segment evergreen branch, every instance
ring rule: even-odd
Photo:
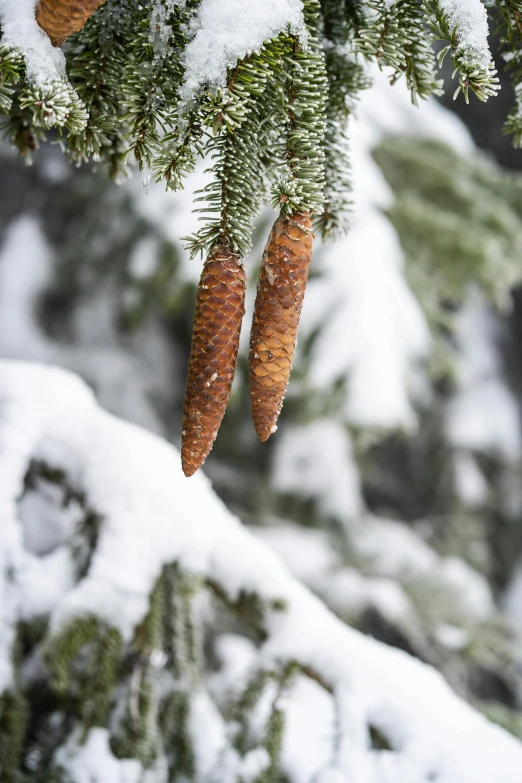
[[[441,65],[447,54],[450,54],[455,69],[453,75],[459,73],[459,84],[454,94],[454,100],[462,90],[466,103],[469,103],[469,89],[473,92],[479,100],[484,102],[491,96],[496,95],[499,89],[499,82],[489,50],[485,51],[478,48],[467,41],[462,29],[461,21],[454,13],[447,10],[441,0],[426,0],[426,6],[427,17],[432,29],[434,41],[449,41],[448,45],[438,52],[439,65]]]
[[[55,82],[41,86],[25,85],[19,96],[19,106],[22,111],[27,109],[30,113],[33,125],[44,129],[57,128],[66,128],[72,134],[81,133],[86,127],[88,116],[85,106],[72,86],[63,79]]]
[[[205,147],[202,138],[204,133],[199,109],[198,105],[192,109],[186,122],[185,128],[180,141],[177,129],[163,136],[161,148],[153,163],[156,181],[165,180],[166,188],[176,191],[183,187],[183,179],[194,170],[198,156],[203,156]]]
[[[500,49],[505,60],[507,69],[511,72],[511,78],[515,94],[515,101],[510,110],[503,129],[505,134],[511,135],[514,147],[522,147],[522,4],[521,0],[497,0],[496,9],[500,19],[499,29],[502,33],[500,41]]]
[[[290,50],[285,57],[285,68],[286,81],[284,94],[286,118],[286,136],[281,175],[272,187],[272,207],[280,209],[283,214],[291,214],[297,211],[322,212],[324,197],[324,158],[325,110],[327,91],[327,78],[324,54],[319,44],[318,37],[319,5],[317,0],[308,0],[304,5],[304,16],[309,35],[305,46],[294,36]]]
[[[364,69],[349,53],[346,45],[333,45],[325,46],[326,64],[329,85],[328,98],[326,106],[325,161],[325,186],[323,211],[316,218],[315,227],[321,234],[323,240],[333,239],[347,232],[349,225],[349,217],[351,210],[351,179],[350,142],[348,134],[348,121],[360,91],[370,86],[370,81]]]
[[[340,3],[333,0],[322,0],[321,7],[323,22],[323,45],[328,82],[328,96],[326,104],[325,161],[324,209],[316,218],[314,226],[321,234],[323,240],[334,239],[348,230],[351,207],[351,178],[350,145],[347,127],[349,118],[354,108],[359,92],[370,85],[370,79],[352,51],[354,37],[366,22],[359,4],[347,2]]]
[[[25,67],[22,55],[17,51],[1,45],[0,50],[0,112],[7,114],[11,109],[16,85],[20,83],[24,75]]]
[[[184,4],[173,5],[170,0],[161,0],[153,6],[150,16],[144,18],[131,48],[132,56],[129,60],[129,66],[124,76],[125,91],[122,105],[127,111],[122,119],[132,123],[131,142],[126,157],[132,152],[139,163],[139,168],[149,168],[160,150],[170,141],[170,137],[160,140],[160,133],[177,126],[178,120],[179,89],[184,75],[182,56],[186,45],[188,25],[201,0],[189,0]]]
[[[390,79],[392,85],[404,74],[412,99],[415,104],[418,97],[422,99],[441,93],[441,82],[435,77],[436,63],[435,56],[427,36],[422,2],[418,0],[398,0],[391,4],[383,0],[377,0],[371,4],[374,14],[373,19],[369,25],[361,29],[356,43],[359,50],[365,57],[376,59],[380,67],[390,67],[393,72]]]
[[[38,147],[38,142],[45,140],[45,131],[54,128],[74,134],[82,133],[87,121],[87,114],[84,104],[77,93],[66,79],[60,79],[42,84],[34,84],[26,82],[26,69],[22,54],[15,49],[3,46],[0,49],[0,111],[8,116],[1,126],[4,133],[18,149],[21,156],[29,164],[32,159],[32,154]]]
[[[260,51],[246,58],[229,73],[227,87],[212,94],[204,94],[199,103],[201,122],[206,138],[204,153],[213,163],[210,170],[214,179],[199,194],[195,201],[204,201],[206,206],[196,211],[202,212],[200,219],[205,225],[192,236],[184,238],[192,256],[199,252],[210,252],[216,243],[228,245],[241,255],[247,253],[251,244],[252,221],[259,208],[261,195],[262,166],[259,127],[259,98],[263,95],[270,72],[269,62],[281,57],[281,43],[278,38]]]
[[[511,108],[503,128],[503,132],[507,135],[511,135],[513,146],[522,148],[522,83],[518,81],[514,88],[515,96],[515,103]],[[517,67],[517,79],[522,79],[522,57],[519,55]]]
[[[128,67],[129,48],[144,17],[151,10],[147,5],[141,6],[137,0],[109,0],[88,21],[82,31],[72,37],[66,53],[70,80],[85,103],[89,115],[86,129],[78,135],[68,138],[67,150],[72,161],[77,165],[92,158],[105,164],[112,178],[118,178],[124,171],[122,136],[126,133],[126,126],[122,120],[123,112],[120,102],[122,91],[125,91],[125,74]]]

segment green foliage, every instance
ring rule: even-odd
[[[67,150],[70,160],[77,165],[90,159],[103,163],[111,177],[116,180],[125,173],[124,160],[124,140],[129,130],[121,103],[122,94],[127,92],[125,77],[128,73],[129,63],[134,61],[131,44],[140,28],[145,11],[136,0],[108,0],[88,21],[84,28],[69,40],[66,51],[68,76],[86,105],[88,120],[85,129],[79,133],[70,134],[67,141]]]
[[[396,195],[388,214],[399,234],[406,256],[406,275],[432,324],[445,330],[452,327],[452,311],[472,283],[478,286],[500,306],[506,306],[506,291],[521,280],[522,186],[519,179],[499,169],[481,156],[463,158],[441,143],[430,140],[402,138],[387,138],[373,154]]]
[[[477,701],[472,705],[485,715],[491,721],[497,724],[512,734],[520,740],[522,740],[522,715],[517,711],[508,707],[497,701]]]
[[[119,631],[106,625],[99,617],[93,616],[77,617],[49,639],[46,646],[46,659],[51,675],[52,688],[62,697],[67,696],[75,705],[75,712],[81,716],[83,727],[85,731],[94,726],[104,726],[110,709],[122,648],[122,641]],[[86,653],[80,673],[76,672],[79,656]]]
[[[22,783],[23,777],[19,771],[20,763],[28,717],[28,706],[25,699],[18,688],[14,691],[7,690],[0,694],[0,780],[6,783]]]
[[[343,8],[331,0],[323,0],[322,5],[325,62],[328,80],[328,95],[326,105],[326,126],[324,142],[325,160],[325,186],[323,210],[316,217],[315,226],[325,240],[342,235],[348,230],[351,207],[351,173],[348,128],[348,119],[353,110],[359,92],[370,86],[370,82],[362,66],[348,48],[353,42],[354,28],[350,18],[346,12],[347,6]]]
[[[63,509],[70,509],[74,504],[81,512],[69,543],[76,568],[76,572],[79,578],[83,577],[87,572],[97,543],[102,518],[89,507],[84,494],[70,486],[63,471],[52,468],[43,461],[33,461],[25,477],[24,486],[25,492],[31,491],[36,492],[45,491],[46,485],[52,485],[61,491],[60,504]]]
[[[277,783],[282,779],[280,769],[280,757],[285,727],[285,714],[281,707],[281,699],[293,683],[295,674],[299,671],[299,666],[293,662],[289,662],[276,669],[267,670],[261,669],[254,672],[246,686],[232,705],[229,718],[232,725],[236,727],[234,737],[234,745],[240,756],[244,757],[248,752],[258,748],[266,749],[268,764],[254,780],[254,783]],[[263,727],[260,732],[256,712],[262,698],[268,695],[270,700],[270,707]]]
[[[404,73],[412,98],[415,103],[417,98],[424,98],[441,92],[441,82],[435,78],[435,56],[426,33],[426,23],[423,4],[416,0],[399,0],[391,4],[382,0],[370,4],[373,14],[370,22],[367,27],[360,29],[357,44],[360,51],[367,57],[375,58],[380,67],[388,67],[392,70],[391,83],[396,82]]]
[[[3,129],[28,162],[50,128],[59,128],[64,149],[74,164],[90,160],[102,164],[116,181],[128,172],[127,164],[135,159],[146,185],[151,175],[177,191],[202,156],[209,162],[209,184],[198,194],[201,228],[186,240],[192,254],[209,252],[216,243],[225,243],[244,256],[251,247],[252,223],[264,200],[285,213],[312,211],[316,227],[325,240],[337,237],[348,230],[350,207],[350,162],[347,124],[359,92],[369,84],[364,61],[373,60],[390,71],[391,83],[404,76],[414,102],[440,92],[442,83],[435,76],[436,59],[431,44],[432,38],[449,42],[439,53],[440,62],[449,53],[460,78],[456,94],[462,91],[467,101],[471,90],[481,101],[496,93],[499,84],[487,52],[475,50],[466,37],[466,25],[437,0],[306,0],[302,6],[307,35],[286,30],[229,68],[227,83],[217,88],[203,83],[188,101],[183,93],[186,47],[196,29],[200,0],[173,3],[169,0],[108,0],[64,46],[68,78],[41,87],[26,81],[24,62],[19,52],[0,47],[0,107],[8,116]],[[517,99],[505,126],[517,145],[522,137],[519,83],[522,77],[518,44],[521,30],[519,0],[497,0],[504,46],[510,57]]]
[[[228,244],[242,255],[247,254],[251,244],[252,222],[259,209],[261,197],[261,167],[262,141],[265,137],[259,134],[258,130],[262,117],[259,112],[259,100],[265,91],[270,72],[263,49],[261,53],[251,55],[230,72],[226,88],[205,99],[200,108],[201,124],[206,141],[202,153],[214,163],[209,171],[212,175],[212,180],[199,194],[196,201],[205,201],[205,206],[198,210],[201,214],[200,219],[205,225],[193,236],[187,239],[192,256],[199,252],[210,251],[216,243]],[[280,61],[283,55],[283,43],[279,39],[269,46],[268,57],[275,62]]]
[[[282,89],[286,117],[282,169],[271,190],[272,206],[287,214],[297,211],[309,211],[313,213],[322,211],[324,183],[324,165],[325,101],[328,82],[323,53],[318,40],[319,7],[317,2],[310,0],[303,5],[308,34],[306,46],[297,39],[293,39],[289,51],[285,53],[286,68]]]
[[[0,111],[5,114],[9,113],[12,107],[15,89],[15,85],[22,80],[25,67],[21,54],[4,46],[0,46]]]
[[[138,759],[146,769],[153,765],[160,753],[168,757],[170,780],[191,779],[194,771],[194,757],[189,727],[192,693],[200,681],[203,664],[201,631],[193,616],[192,601],[203,585],[197,577],[183,575],[175,564],[164,567],[151,594],[149,611],[138,627],[131,644],[124,644],[119,631],[94,615],[73,615],[56,632],[49,632],[47,616],[21,624],[13,654],[15,675],[13,689],[0,694],[0,779],[9,783],[22,783],[27,769],[35,780],[64,782],[63,772],[54,762],[54,753],[68,738],[79,721],[82,732],[80,741],[85,740],[92,727],[110,728],[112,752],[118,757]],[[68,541],[78,566],[76,580],[85,577],[102,520],[89,507],[84,496],[73,488],[63,472],[34,460],[25,478],[24,494],[37,493],[52,497],[57,511],[77,505],[81,513],[75,534]],[[38,661],[34,677],[20,679],[17,673],[27,660]]]
[[[508,115],[504,128],[505,133],[513,136],[513,146],[522,148],[522,22],[522,2],[518,0],[496,0],[496,8],[499,19],[498,29],[501,34],[501,50],[506,61],[506,67],[511,72],[513,86],[515,94],[515,102]]]
[[[483,62],[482,57],[462,40],[461,31],[456,21],[451,17],[438,0],[427,0],[426,4],[433,32],[434,40],[449,41],[446,47],[442,48],[438,53],[439,64],[441,64],[448,53],[450,54],[455,70],[459,75],[459,84],[454,94],[455,99],[461,90],[467,103],[469,102],[469,89],[473,92],[479,100],[484,101],[498,92],[499,84],[494,64],[491,59],[487,63]]]
[[[156,4],[149,13],[147,8],[141,9],[137,32],[131,43],[131,50],[122,80],[125,88],[122,98],[122,106],[126,111],[121,121],[131,122],[130,145],[125,155],[132,153],[139,164],[140,170],[148,171],[152,165],[165,140],[165,135],[171,133],[178,123],[178,111],[179,88],[183,75],[183,68],[180,56],[186,42],[186,29],[192,14],[201,0],[189,0],[183,4]]]
[[[148,768],[162,750],[168,754],[170,779],[174,780],[180,775],[192,780],[195,767],[194,755],[189,727],[192,692],[200,680],[203,661],[199,631],[194,621],[192,609],[192,599],[201,586],[198,580],[182,574],[175,564],[164,568],[151,595],[149,612],[136,631],[134,640],[123,667],[125,694],[124,713],[118,722],[112,742],[112,750],[120,758],[130,757],[138,759]],[[165,657],[160,668],[155,660],[158,655]]]
[[[27,109],[31,115],[31,122],[34,126],[49,129],[53,127],[61,129],[65,127],[72,135],[77,134],[85,129],[87,121],[87,113],[84,106],[75,90],[66,81],[58,81],[47,86],[41,87],[26,85],[21,91],[19,97],[19,105],[22,112]]]

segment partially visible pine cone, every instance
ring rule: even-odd
[[[251,331],[249,361],[251,410],[256,431],[261,441],[266,441],[275,430],[278,417],[281,410],[289,379],[297,338],[299,322],[311,258],[313,237],[311,216],[307,211],[287,216],[280,215],[274,224],[263,255]]]
[[[218,246],[212,252],[205,263],[197,292],[196,309],[183,415],[181,456],[183,473],[187,476],[192,476],[203,463],[211,450],[229,398],[237,360],[241,324],[244,311],[246,276],[243,266],[238,256],[226,247]]]
[[[39,0],[36,10],[36,18],[38,23],[47,34],[54,46],[59,46],[72,34],[82,29],[88,19],[98,7],[105,3],[105,0]]]

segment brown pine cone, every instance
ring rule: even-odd
[[[281,410],[289,379],[296,343],[301,310],[311,261],[313,236],[311,216],[307,211],[287,216],[280,215],[275,222],[267,242],[262,261],[251,332],[249,362],[251,410],[256,431],[261,441],[266,441],[275,430],[278,417]]]
[[[243,266],[238,256],[226,247],[218,246],[212,252],[205,263],[197,292],[196,309],[183,415],[181,455],[183,472],[187,476],[192,476],[203,463],[211,450],[229,398],[237,360],[241,324],[244,311],[246,276]]]
[[[38,23],[47,34],[54,46],[59,46],[72,34],[82,29],[88,19],[98,7],[105,3],[105,0],[40,0],[36,9],[36,18]]]

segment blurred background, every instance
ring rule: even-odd
[[[295,365],[277,434],[265,445],[257,441],[249,413],[246,354],[249,320],[263,243],[274,216],[269,210],[258,219],[255,247],[247,263],[250,300],[234,392],[217,440],[204,469],[227,506],[280,554],[292,571],[348,623],[437,667],[461,695],[522,739],[522,447],[520,419],[522,396],[522,155],[500,131],[512,97],[504,75],[500,96],[487,102],[412,105],[403,85],[392,87],[377,73],[374,86],[364,94],[352,123],[354,189],[352,231],[346,240],[315,250]],[[26,167],[6,145],[1,147],[0,208],[0,356],[55,363],[83,375],[105,408],[178,442],[196,287],[202,262],[189,260],[180,240],[193,229],[192,196],[205,179],[199,170],[184,192],[174,195],[136,176],[115,187],[102,172],[67,167],[57,139],[36,152],[33,165]],[[446,92],[451,96],[451,73],[446,73]]]

